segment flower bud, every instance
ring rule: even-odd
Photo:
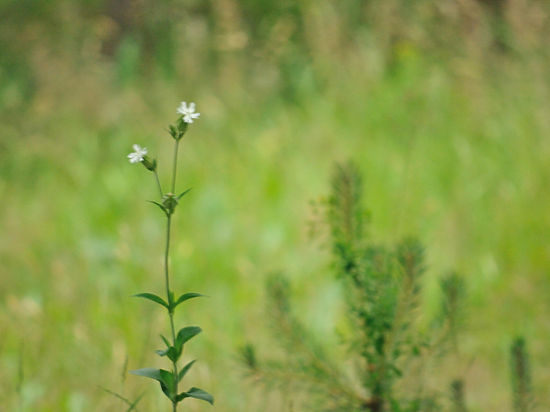
[[[177,128],[180,135],[180,139],[185,134],[188,128],[188,123],[185,122],[183,116],[182,116],[178,119],[177,124]]]
[[[168,193],[163,196],[163,205],[168,215],[172,215],[173,214],[178,203],[176,195],[172,193]]]
[[[144,156],[142,162],[141,162],[144,166],[144,167],[153,172],[156,171],[157,163],[156,159],[151,159],[147,156]]]
[[[185,133],[187,129],[187,123],[184,122],[182,117],[180,117],[176,123],[176,126],[172,125],[169,126],[169,132],[172,137],[177,141],[178,141],[182,138]]]

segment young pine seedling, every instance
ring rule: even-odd
[[[185,293],[176,298],[170,284],[169,263],[170,242],[172,217],[181,198],[188,193],[190,188],[176,195],[177,160],[179,144],[193,120],[199,117],[201,113],[195,113],[195,103],[182,102],[176,113],[180,115],[174,126],[170,124],[168,132],[175,141],[170,192],[164,192],[157,172],[157,161],[147,156],[147,149],[134,145],[134,151],[128,155],[129,163],[140,163],[148,170],[154,174],[160,197],[157,201],[150,201],[162,211],[166,219],[166,238],[164,258],[164,278],[166,294],[165,299],[152,293],[140,293],[134,296],[147,299],[163,307],[168,316],[170,327],[170,333],[169,338],[161,335],[165,348],[156,352],[159,356],[168,358],[171,363],[170,370],[151,368],[145,368],[131,371],[132,374],[149,378],[159,382],[162,391],[172,404],[172,411],[176,412],[180,402],[187,398],[193,398],[205,401],[213,404],[214,400],[212,395],[201,389],[194,387],[180,393],[178,388],[179,384],[186,374],[194,364],[194,360],[180,368],[178,364],[183,352],[185,344],[203,330],[197,326],[182,327],[177,333],[174,323],[174,313],[180,304],[190,299],[202,296],[198,293]]]
[[[300,402],[303,410],[342,412],[424,412],[443,410],[436,391],[431,390],[424,378],[429,366],[439,360],[435,353],[441,335],[446,335],[444,326],[448,324],[453,332],[457,324],[463,286],[457,274],[445,281],[444,323],[424,330],[417,320],[421,310],[420,304],[422,277],[426,269],[424,248],[417,239],[407,238],[389,247],[374,241],[369,234],[369,215],[364,206],[362,177],[357,167],[351,163],[337,166],[332,179],[332,192],[326,204],[323,222],[327,222],[332,246],[333,263],[332,267],[345,295],[347,324],[350,332],[341,335],[340,340],[346,347],[345,357],[338,360],[332,357],[330,349],[314,336],[292,308],[290,284],[280,276],[271,277],[267,286],[269,314],[272,319],[277,342],[282,346],[284,358],[263,360],[256,356],[255,347],[249,344],[244,347],[241,353],[244,362],[255,381],[280,385],[283,393],[291,397],[293,402]],[[463,388],[458,386],[454,389],[455,401],[463,405]]]

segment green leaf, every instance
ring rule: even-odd
[[[186,190],[179,195],[178,194],[177,199],[178,201],[185,195],[192,190],[190,189],[192,188],[190,188]]]
[[[176,399],[177,402],[189,397],[205,401],[211,404],[212,406],[214,403],[214,399],[212,395],[201,389],[194,387],[191,388],[191,389],[186,392],[183,392],[178,395]]]
[[[182,347],[184,344],[195,336],[202,332],[201,328],[197,326],[189,326],[191,327],[186,327],[181,329],[178,333],[176,339],[176,347]]]
[[[130,371],[132,374],[149,378],[158,381],[164,394],[172,401],[176,398],[174,391],[174,374],[169,371],[161,369],[147,368]]]
[[[160,371],[161,379],[160,384],[163,392],[169,399],[173,401],[176,397],[176,393],[174,391],[175,387],[174,382],[174,377],[173,373],[162,369]]]
[[[134,375],[141,376],[156,380],[160,382],[161,382],[161,380],[160,369],[150,368],[142,368],[144,369],[133,370],[129,372]]]
[[[171,346],[167,338],[165,337],[161,334],[160,336],[163,341],[165,344],[168,349]]]
[[[171,345],[167,339],[162,335],[160,335],[164,342],[166,346],[166,349],[162,350],[156,350],[155,353],[162,357],[166,356],[173,362],[177,362],[179,359],[181,355],[182,349],[181,347],[178,348]]]
[[[181,354],[181,349],[179,352],[177,348],[171,346],[164,350],[156,350],[155,353],[162,357],[167,356],[173,363],[177,362]]]
[[[160,297],[154,294],[150,293],[140,293],[132,296],[137,297],[139,297],[147,299],[159,304],[163,306],[168,309],[169,305]]]
[[[174,363],[176,363],[178,361],[181,354],[181,351],[174,347],[170,347],[167,351],[167,357]]]
[[[168,214],[168,212],[164,205],[161,204],[161,203],[154,201],[147,201],[149,202],[156,205],[166,214]]]
[[[197,360],[193,360],[186,364],[179,373],[178,376],[178,381],[179,383],[192,366],[196,361]]]
[[[177,300],[174,305],[174,308],[178,306],[181,303],[189,299],[195,298],[197,297],[201,297],[206,296],[199,293],[195,293],[191,292],[192,293],[186,293],[181,295]]]

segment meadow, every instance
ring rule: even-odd
[[[536,410],[549,410],[550,342],[550,145],[549,8],[544,2],[523,0],[438,2],[430,0],[340,1],[165,1],[7,1],[0,2],[0,194],[0,332],[0,400],[5,411],[124,411],[129,407],[102,387],[132,400],[142,395],[137,410],[169,410],[157,387],[126,372],[159,362],[151,351],[169,325],[159,309],[130,296],[143,291],[162,293],[163,228],[156,209],[145,201],[156,196],[155,182],[145,169],[129,164],[126,157],[135,142],[166,160],[172,155],[166,126],[175,120],[180,101],[195,101],[201,116],[181,145],[178,182],[193,189],[181,202],[175,215],[172,263],[176,289],[203,293],[210,297],[189,304],[177,315],[180,322],[200,325],[205,332],[190,344],[185,360],[199,359],[191,374],[194,383],[215,395],[215,406],[189,401],[182,411],[290,411],[305,394],[285,392],[251,380],[240,358],[240,348],[249,342],[257,344],[259,356],[282,356],[271,333],[265,286],[270,274],[281,271],[291,282],[291,299],[301,319],[337,360],[346,357],[337,332],[345,326],[345,296],[332,270],[328,241],[316,209],[330,192],[330,177],[336,162],[355,161],[364,178],[364,198],[371,215],[370,236],[388,244],[412,234],[425,245],[428,270],[423,278],[420,323],[428,324],[439,308],[439,275],[455,269],[467,283],[467,310],[460,339],[461,356],[425,378],[445,392],[453,375],[464,377],[468,411],[511,411],[509,344],[520,334],[528,342]],[[158,169],[161,179],[169,179],[168,161]]]

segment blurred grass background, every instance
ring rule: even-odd
[[[201,325],[206,332],[189,345],[188,355],[199,359],[188,381],[213,393],[220,411],[286,411],[293,394],[266,394],[245,381],[236,348],[249,340],[270,345],[262,290],[266,275],[282,269],[294,282],[295,303],[307,324],[331,344],[339,341],[333,332],[343,317],[340,291],[331,274],[324,241],[313,241],[307,233],[314,214],[310,202],[328,193],[328,178],[334,161],[355,159],[365,176],[373,237],[389,241],[414,233],[426,244],[430,266],[424,299],[427,314],[437,310],[437,276],[453,267],[465,276],[469,289],[469,316],[462,344],[465,361],[429,378],[447,384],[450,372],[465,375],[467,399],[473,411],[510,410],[508,347],[515,334],[525,334],[531,354],[535,394],[543,411],[548,408],[550,311],[550,149],[549,4],[534,0],[325,0],[203,1],[102,0],[73,1],[1,0],[0,7],[0,218],[2,229],[0,240],[0,399],[5,410],[76,411],[124,410],[124,404],[100,389],[98,384],[133,399],[145,391],[139,410],[167,410],[167,405],[152,383],[125,375],[124,370],[161,364],[151,350],[167,326],[160,310],[129,295],[145,291],[162,292],[163,225],[158,211],[144,201],[156,196],[154,182],[144,169],[130,165],[125,157],[135,142],[158,154],[161,177],[168,178],[171,143],[163,129],[174,120],[180,100],[195,101],[202,116],[184,139],[179,184],[194,188],[176,213],[173,264],[177,290],[204,292],[212,298],[190,303],[178,323]],[[186,410],[209,410],[210,406],[188,401]]]

